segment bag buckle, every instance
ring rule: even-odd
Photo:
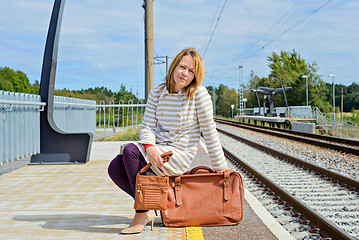
[[[230,185],[231,183],[230,179],[223,179],[222,182],[224,185],[226,185],[224,184]]]

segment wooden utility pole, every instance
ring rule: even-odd
[[[153,26],[153,0],[144,0],[145,18],[145,99],[147,102],[147,98],[150,91],[154,86],[154,53]]]
[[[341,96],[341,118],[343,121],[343,89],[342,87]]]
[[[168,69],[168,56],[166,56],[166,75],[167,77]]]

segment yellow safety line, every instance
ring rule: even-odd
[[[187,240],[204,240],[203,234],[201,228],[202,227],[186,227],[186,234]]]

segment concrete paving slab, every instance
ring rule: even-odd
[[[90,160],[111,160],[115,158],[118,153],[119,155],[121,145],[128,143],[130,142],[126,141],[107,141],[105,142],[93,142],[92,144],[90,156]]]
[[[153,232],[148,224],[141,235],[121,235],[120,231],[129,225],[135,212],[132,207],[134,203],[133,199],[119,189],[110,179],[107,174],[107,168],[112,158],[118,153],[118,147],[123,143],[117,142],[99,142],[94,144],[89,162],[85,164],[71,165],[30,165],[3,175],[0,181],[0,239],[12,240],[37,239],[92,239],[96,240],[103,239],[185,239],[185,229],[168,229],[161,223],[160,216],[156,218]]]
[[[119,231],[131,222],[133,212],[124,207],[133,205],[133,200],[121,193],[108,177],[105,170],[110,161],[98,161],[94,160],[84,165],[71,165],[51,166],[47,165],[28,166],[4,175],[0,183],[0,190],[2,194],[0,198],[0,239],[113,239],[120,238]]]
[[[120,146],[123,142],[94,142],[89,162],[85,164],[71,165],[30,165],[2,175],[0,182],[0,239],[20,240],[33,239],[90,239],[173,239],[186,239],[186,228],[166,228],[161,222],[160,217],[156,217],[154,231],[150,231],[150,226],[146,227],[143,233],[135,235],[122,235],[118,233],[129,225],[134,214],[132,198],[117,188],[107,175],[107,168],[110,162],[118,153]],[[210,228],[217,232],[216,236],[225,240],[231,230],[227,227]],[[205,156],[205,148],[201,148],[194,165],[204,165],[209,160]],[[255,221],[262,225],[258,218],[249,217],[251,209],[246,203],[245,220],[238,226],[242,226],[248,221]],[[206,230],[203,234],[207,240],[215,238],[206,237]],[[255,230],[249,234],[255,238]],[[269,227],[263,227],[267,232]]]

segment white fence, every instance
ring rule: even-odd
[[[40,112],[43,108],[45,104],[41,102],[41,98],[37,95],[18,93],[0,91],[0,159],[0,164],[7,163],[11,161],[25,157],[39,152],[40,128],[39,120],[40,118]]]
[[[89,132],[94,133],[96,126],[96,101],[92,100],[86,100],[59,96],[55,96],[54,103],[54,120],[56,124],[59,128],[65,132],[71,133],[84,132]]]
[[[135,105],[131,99],[126,105],[121,99],[117,105],[112,101],[108,104],[101,100],[100,105],[97,105],[97,127],[95,136],[95,140],[99,139],[103,139],[104,141],[108,138],[120,132],[124,132],[130,129],[132,133],[135,133],[135,129],[139,128],[139,124],[142,122],[145,108],[146,105],[139,101]]]

